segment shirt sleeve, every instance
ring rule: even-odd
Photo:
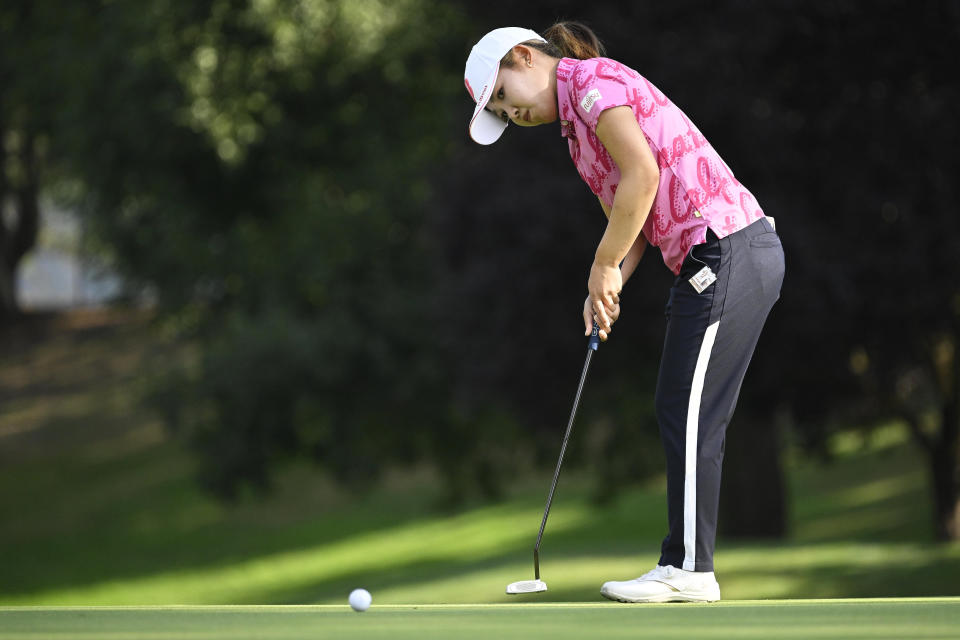
[[[579,118],[595,133],[600,114],[607,109],[618,106],[632,106],[629,77],[625,77],[620,64],[603,58],[597,58],[579,62],[570,83],[571,104]]]

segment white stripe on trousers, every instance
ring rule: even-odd
[[[700,350],[694,373],[688,406],[686,426],[684,503],[684,544],[685,554],[682,569],[695,572],[696,552],[697,488],[697,453],[700,407],[706,371],[719,325],[719,320],[707,327]]]

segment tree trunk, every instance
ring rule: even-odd
[[[9,180],[5,170],[8,160],[4,143],[5,131],[0,121],[0,323],[7,322],[19,314],[15,285],[16,269],[22,259],[35,245],[39,227],[39,210],[38,197],[39,193],[38,160],[36,156],[35,136],[25,131],[16,158],[20,171],[14,184]],[[6,204],[13,208],[14,216],[6,215]]]
[[[18,155],[23,178],[14,188],[15,200],[17,211],[17,224],[11,239],[11,257],[17,265],[23,257],[35,246],[39,228],[39,175],[38,160],[36,156],[36,140],[35,135],[24,132],[24,139]]]
[[[13,275],[7,268],[5,260],[0,260],[0,324],[5,324],[17,316],[19,312],[15,292],[15,285]]]
[[[957,339],[960,333],[955,331],[953,360],[950,374],[951,378],[945,386],[947,391],[941,417],[942,421],[940,435],[936,444],[928,449],[931,465],[934,503],[935,533],[937,539],[947,541],[960,540],[960,355],[956,351],[960,346]]]
[[[935,535],[938,540],[949,541],[960,539],[960,496],[957,489],[957,467],[955,451],[949,451],[938,447],[932,453],[931,460],[934,501]]]
[[[778,429],[771,419],[756,419],[751,416],[740,414],[728,432],[725,446],[718,532],[720,536],[731,538],[783,538],[787,532],[785,486],[780,455]]]
[[[0,324],[7,322],[16,313],[16,303],[14,292],[12,275],[7,268],[8,257],[8,232],[6,226],[6,211],[8,188],[8,182],[6,174],[6,166],[7,154],[5,142],[6,134],[6,129],[2,120],[0,120]]]

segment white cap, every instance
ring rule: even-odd
[[[493,30],[485,35],[472,49],[465,66],[464,79],[467,90],[477,104],[469,125],[469,134],[475,142],[486,145],[493,144],[501,135],[508,124],[485,108],[490,98],[497,78],[501,59],[515,46],[529,40],[547,41],[531,29],[508,27]]]

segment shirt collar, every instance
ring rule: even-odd
[[[580,60],[569,58],[563,58],[558,62],[557,75],[558,113],[561,125],[561,137],[575,137],[575,132],[573,122],[576,114],[570,102],[570,94],[568,83],[572,80],[574,68]]]

